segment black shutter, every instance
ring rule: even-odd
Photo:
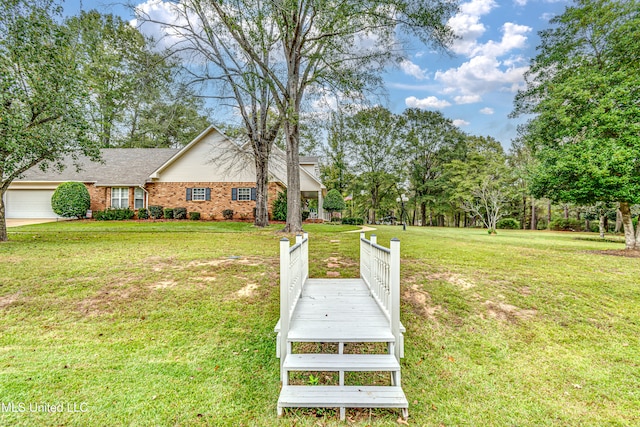
[[[205,188],[205,199],[206,201],[210,201],[211,199],[211,188]]]
[[[191,201],[192,199],[192,189],[190,188],[186,188],[186,199],[187,201]]]
[[[237,200],[237,195],[238,189],[236,188],[232,188],[232,200],[235,201]]]
[[[256,188],[254,187],[255,188],[251,188],[251,200],[254,201],[256,200]]]

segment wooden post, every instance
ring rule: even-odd
[[[368,277],[365,277],[365,272],[363,267],[365,262],[367,262],[368,261],[364,259],[363,255],[363,244],[362,240],[365,239],[365,232],[360,232],[360,240],[359,244],[360,252],[359,250],[360,256],[360,277],[365,280],[365,283],[369,281]]]
[[[303,285],[306,281],[306,280],[309,276],[308,270],[309,270],[308,254],[309,248],[309,243],[308,238],[309,234],[307,232],[303,233],[303,239],[307,241],[304,244],[304,251],[302,252],[304,257],[303,262],[304,269],[303,274]]]
[[[391,331],[395,338],[394,353],[398,362],[400,359],[401,350],[400,333],[400,240],[396,238],[392,238],[390,244],[390,250],[391,254],[390,259],[390,281],[391,303],[391,311],[390,315],[391,319]]]
[[[374,255],[374,250],[373,245],[377,243],[377,237],[374,233],[370,237],[370,248],[369,255],[370,253],[369,266],[369,271],[370,273],[369,278],[369,282],[370,290],[375,296],[379,298],[377,290],[377,285],[376,258]]]
[[[281,377],[284,382],[284,372],[282,368],[285,359],[287,355],[287,344],[289,324],[289,264],[290,260],[289,247],[289,241],[286,237],[280,240],[280,341],[278,344],[280,347],[280,355]]]
[[[296,237],[296,243],[294,244],[300,245],[298,250],[299,252],[297,265],[295,266],[296,270],[296,274],[299,274],[299,278],[300,282],[298,286],[301,291],[303,286],[304,280],[304,263],[303,256],[304,258],[303,243],[302,245],[303,240],[303,236],[298,234]],[[295,298],[298,298],[298,293],[296,291]]]

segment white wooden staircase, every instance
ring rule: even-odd
[[[399,240],[392,240],[390,249],[377,245],[375,234],[368,241],[362,232],[360,238],[360,263],[361,279],[308,279],[308,235],[297,236],[295,244],[290,247],[288,239],[282,239],[280,248],[281,300],[281,316],[276,328],[278,334],[277,355],[280,359],[282,387],[278,403],[278,415],[282,416],[285,407],[314,407],[339,408],[341,420],[345,419],[346,408],[400,408],[404,417],[408,418],[408,403],[401,386],[400,359],[403,355],[403,337],[404,329],[399,320]],[[290,373],[297,372],[338,372],[338,385],[290,385]],[[389,384],[372,386],[345,383],[346,372],[389,372]],[[335,343],[337,353],[305,354],[293,353],[294,343]],[[382,354],[344,354],[345,345],[360,343],[387,343]]]

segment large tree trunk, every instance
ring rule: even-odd
[[[527,229],[527,199],[526,195],[523,195],[522,202],[523,200],[523,208],[522,215],[523,213],[522,222],[522,229],[525,230]]]
[[[256,213],[254,221],[254,225],[257,227],[265,227],[269,225],[268,208],[268,164],[269,152],[265,153],[263,149],[259,156],[254,156],[256,167]]]
[[[546,228],[550,228],[549,224],[551,223],[552,219],[552,204],[550,199],[548,202],[548,206],[547,221],[548,227]]]
[[[287,157],[287,222],[284,231],[290,233],[302,233],[301,207],[300,180],[299,161],[299,126],[296,118],[294,121],[288,120],[284,123],[284,127],[287,141],[286,159]]]
[[[5,208],[4,199],[5,189],[1,189],[0,192],[0,242],[4,242],[8,240],[6,225]]]
[[[536,208],[535,200],[532,196],[531,201],[531,230],[535,230],[537,229],[537,225]]]
[[[569,219],[569,212],[568,205],[564,205],[564,219]]]
[[[600,216],[599,223],[599,230],[600,238],[603,238],[604,240],[605,232],[605,219],[606,217],[604,213],[603,212]]]
[[[636,250],[640,250],[640,216],[639,214],[638,222],[636,226],[635,243],[635,248]]]
[[[426,201],[425,203],[424,201],[420,203],[421,219],[421,226],[425,227],[427,224]],[[429,225],[432,225],[431,215],[430,214]]]
[[[628,202],[620,202],[620,209],[624,231],[625,239],[625,249],[630,250],[636,249],[636,234],[634,233],[634,229],[631,215],[630,206]]]

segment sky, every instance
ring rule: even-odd
[[[450,26],[460,38],[453,43],[449,55],[432,51],[425,45],[415,41],[406,53],[406,59],[393,69],[389,69],[383,76],[387,96],[382,103],[394,113],[400,113],[408,107],[439,111],[462,130],[470,134],[495,137],[507,150],[516,135],[517,124],[524,122],[524,118],[512,119],[507,117],[513,109],[513,99],[518,89],[523,87],[524,81],[523,77],[539,43],[538,32],[548,27],[548,21],[554,16],[563,12],[569,0],[471,0],[460,2],[460,11],[448,21]],[[81,9],[117,14],[129,22],[134,18],[130,9],[113,0],[67,0],[63,5],[66,16],[74,15]],[[153,13],[162,13],[163,0],[133,1],[133,4]]]

